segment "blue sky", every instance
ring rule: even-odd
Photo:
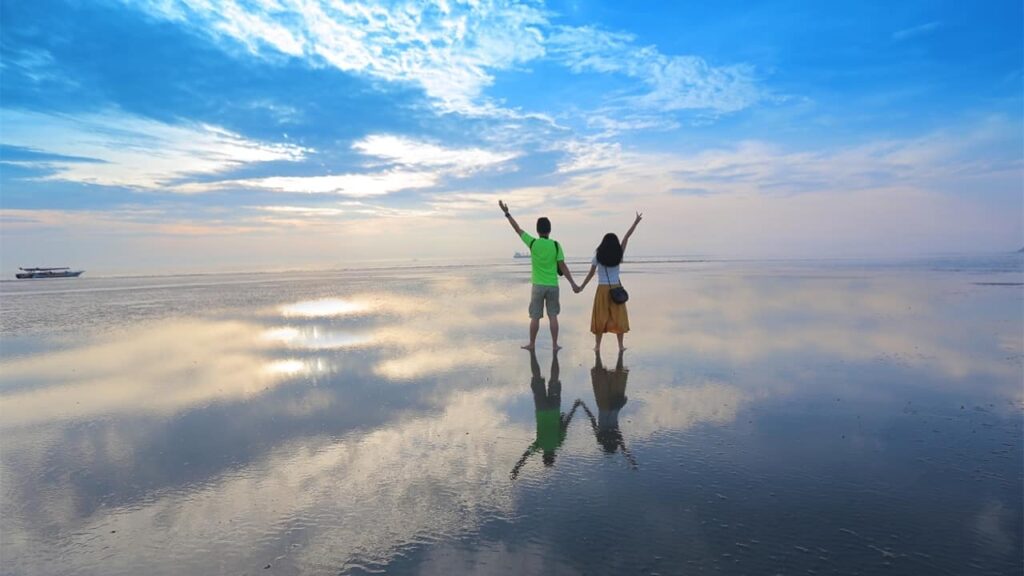
[[[1011,250],[1024,243],[1022,228],[1024,18],[1020,2],[713,2],[329,2],[317,0],[44,1],[3,3],[0,47],[0,178],[3,270],[22,265],[72,264],[101,270],[338,264],[352,259],[504,256],[517,249],[494,204],[504,197],[525,225],[547,214],[571,253],[586,255],[605,231],[624,229],[636,209],[647,214],[636,250],[645,254],[812,256]]]

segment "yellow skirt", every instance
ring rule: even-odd
[[[625,303],[619,304],[613,302],[610,295],[610,291],[613,286],[599,284],[596,291],[594,300],[591,323],[591,333],[596,334],[609,333],[624,334],[630,330],[627,310]]]

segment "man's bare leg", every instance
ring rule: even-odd
[[[625,350],[624,343],[624,333],[618,333],[617,335],[619,350],[620,352]]]
[[[556,315],[549,315],[549,322],[552,339],[552,346],[553,350],[557,351],[561,348],[557,343],[559,328],[558,320]]]
[[[522,349],[529,350],[534,350],[536,338],[539,330],[539,324],[540,320],[531,318],[529,331],[530,335],[530,340],[529,344],[521,347]]]
[[[595,346],[594,350],[599,353],[603,334],[602,333],[598,333],[596,334],[595,335]]]

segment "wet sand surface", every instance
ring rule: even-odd
[[[874,262],[636,262],[623,265],[632,331],[621,359],[610,337],[598,358],[588,328],[593,288],[578,296],[562,286],[562,351],[553,359],[545,321],[535,357],[524,351],[530,278],[524,264],[175,277],[89,278],[0,283],[0,574],[1020,574],[1022,570],[1024,290],[1020,256]]]

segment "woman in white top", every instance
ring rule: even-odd
[[[595,350],[599,351],[603,333],[616,333],[620,351],[625,349],[623,341],[625,333],[629,331],[628,314],[625,303],[615,303],[611,296],[612,288],[621,287],[619,269],[629,239],[642,218],[642,214],[638,212],[634,222],[624,236],[620,244],[618,237],[613,233],[606,234],[597,249],[588,274],[576,291],[582,291],[596,273],[598,277],[598,286],[594,300],[591,323],[591,331],[596,337]]]

